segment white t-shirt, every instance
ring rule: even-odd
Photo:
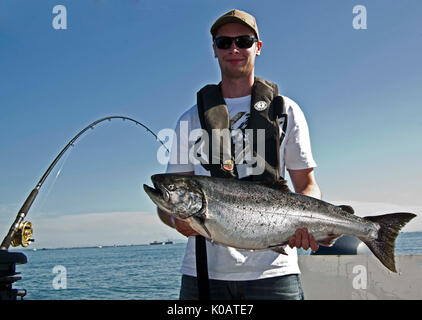
[[[299,274],[300,272],[297,261],[297,249],[285,246],[286,255],[279,254],[271,250],[244,250],[227,247],[211,241],[206,240],[209,279],[226,280],[252,280],[291,274]],[[285,168],[296,170],[317,167],[312,155],[308,127],[303,113],[297,104],[292,100],[283,96],[288,117],[285,137],[280,147],[280,162],[281,176],[284,177]],[[176,127],[176,132],[178,139],[174,136],[170,158],[177,159],[184,163],[176,163],[168,162],[167,173],[186,172],[195,172],[195,175],[210,175],[209,171],[205,170],[200,163],[194,164],[187,155],[195,143],[195,139],[189,140],[190,132],[201,127],[196,105],[181,115]],[[229,112],[229,116],[233,123],[231,129],[244,128],[250,111],[251,95],[245,97],[235,98],[224,98]],[[189,237],[185,254],[181,269],[181,273],[192,276],[196,276],[195,246],[195,237]],[[240,179],[244,176],[246,164],[238,164],[237,168]],[[184,157],[174,157],[177,151],[180,155],[184,154]],[[280,124],[280,134],[282,131],[282,124]]]

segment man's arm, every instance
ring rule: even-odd
[[[172,228],[174,228],[181,233],[186,236],[194,236],[199,235],[196,231],[192,229],[188,223],[180,219],[176,218],[165,212],[157,207],[157,212],[159,217],[163,223],[171,227]],[[186,175],[192,175],[195,173],[193,172],[181,172],[177,174]]]
[[[309,196],[319,199],[322,197],[320,189],[316,182],[314,174],[313,168],[307,168],[309,169],[295,170],[288,170],[294,188],[296,193],[300,193]]]
[[[294,188],[296,193],[300,193],[309,196],[319,199],[321,199],[321,192],[319,187],[316,182],[313,170],[313,168],[307,168],[309,169],[295,170],[288,170]],[[289,242],[289,246],[292,247],[303,248],[305,251],[311,248],[313,252],[317,251],[319,246],[312,235],[313,234],[309,234],[307,228],[297,229],[295,235],[290,238]]]

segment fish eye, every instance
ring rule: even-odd
[[[167,189],[170,191],[174,191],[175,189],[175,185],[171,184],[169,185],[168,185]]]

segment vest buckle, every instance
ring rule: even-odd
[[[222,164],[221,163],[221,168],[225,171],[233,171],[234,167],[234,161],[230,159],[231,160],[224,160]]]

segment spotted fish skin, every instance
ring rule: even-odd
[[[394,253],[394,241],[400,229],[416,215],[409,213],[397,213],[371,217],[358,217],[338,206],[312,197],[287,191],[273,184],[251,182],[233,179],[227,179],[204,176],[169,174],[159,174],[151,177],[155,189],[144,185],[145,191],[159,208],[178,218],[187,220],[192,228],[205,237],[228,246],[243,249],[266,249],[285,245],[298,228],[307,228],[317,242],[323,245],[332,245],[339,236],[346,235],[355,236],[364,242],[388,269],[395,272]]]

